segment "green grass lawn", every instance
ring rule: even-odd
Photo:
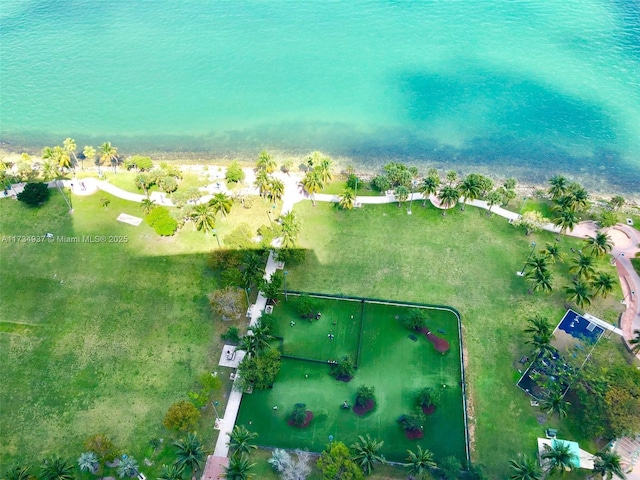
[[[538,421],[539,411],[529,406],[529,400],[516,386],[520,356],[530,353],[523,330],[528,317],[539,312],[558,322],[565,310],[564,286],[570,282],[567,263],[553,266],[556,288],[552,294],[529,294],[527,282],[514,274],[521,268],[530,250],[529,243],[535,240],[541,248],[547,242],[555,242],[555,236],[546,231],[528,237],[500,217],[487,217],[484,211],[467,206],[466,211],[450,210],[445,217],[431,206],[413,208],[413,216],[407,216],[405,210],[394,205],[370,206],[351,211],[343,211],[324,204],[313,207],[306,201],[294,208],[302,220],[301,244],[309,249],[304,265],[288,267],[288,286],[293,289],[454,305],[461,312],[470,396],[474,455],[496,478],[503,478],[509,459],[530,451],[535,444],[535,438],[544,433],[545,424]],[[617,285],[614,294],[605,299],[597,299],[589,310],[593,314],[613,323],[621,307],[615,300],[620,291]],[[578,426],[565,423],[561,426],[567,438],[585,440]],[[570,248],[581,249],[582,241],[564,236],[560,243],[562,250],[571,256]],[[611,266],[603,258],[598,267],[615,275]]]
[[[336,180],[324,186],[323,190],[320,192],[326,194],[341,195],[346,187],[346,180]],[[382,193],[372,189],[369,182],[358,182],[357,196],[378,196]]]
[[[438,459],[455,454],[461,461],[465,459],[464,429],[459,348],[456,319],[451,312],[428,310],[428,328],[450,341],[451,349],[445,354],[437,353],[424,335],[417,334],[418,341],[409,339],[410,332],[401,322],[409,310],[405,307],[365,303],[361,357],[355,377],[347,384],[329,376],[329,365],[297,360],[285,359],[273,389],[258,391],[244,396],[238,422],[259,433],[259,441],[262,445],[289,448],[305,448],[318,452],[324,448],[330,436],[349,445],[357,440],[358,435],[370,435],[385,442],[383,452],[388,460],[403,461],[408,450],[420,445],[433,451]],[[327,349],[349,331],[351,322],[359,325],[359,303],[324,300],[322,319],[310,325],[302,320],[292,327],[286,322],[292,315],[282,318],[285,354],[302,337],[315,337],[312,341],[305,342],[303,350],[296,350],[308,358],[333,358]],[[422,387],[430,387],[439,392],[441,397],[434,414],[426,418],[423,440],[408,440],[397,422],[398,416],[414,412],[417,393]],[[376,390],[376,410],[362,417],[340,407],[343,401],[354,405],[357,387],[361,385],[374,386]],[[315,415],[309,428],[300,429],[287,425],[287,418],[296,403],[304,403]],[[333,341],[327,339],[325,332],[335,328],[336,336]],[[357,343],[351,342],[351,356],[356,357]],[[315,336],[311,328],[319,326],[321,331]],[[345,327],[333,326],[334,320]]]

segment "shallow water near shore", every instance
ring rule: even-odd
[[[459,2],[357,2],[217,1],[74,2],[5,0],[0,8],[0,138],[6,146],[41,148],[70,136],[81,146],[110,140],[123,152],[197,152],[204,156],[254,157],[262,148],[293,156],[317,149],[371,168],[389,159],[517,176],[524,181],[539,181],[557,172],[576,176],[595,188],[637,192],[640,181],[640,5],[630,0],[554,0]]]

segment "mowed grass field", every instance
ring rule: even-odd
[[[410,332],[401,323],[410,310],[406,307],[365,303],[364,307],[362,340],[360,362],[353,379],[347,383],[336,380],[330,376],[329,365],[285,358],[273,388],[244,396],[238,422],[257,432],[259,445],[287,448],[305,448],[317,452],[323,451],[331,434],[335,441],[341,441],[349,445],[357,441],[357,435],[370,435],[385,442],[382,451],[389,460],[399,462],[405,461],[408,449],[415,450],[418,445],[429,449],[440,459],[453,455],[465,461],[464,426],[458,334],[456,317],[449,311],[426,310],[429,329],[450,341],[451,349],[443,355],[435,350],[424,334],[417,334],[417,342],[409,338]],[[424,387],[430,387],[439,393],[440,397],[435,413],[427,417],[424,426],[424,438],[420,440],[408,440],[396,419],[402,415],[412,413],[416,408],[417,392]],[[352,320],[346,314],[357,310],[362,304],[340,300],[322,300],[322,317],[317,323],[330,320],[323,331],[333,326],[333,319],[346,325]],[[357,388],[361,385],[375,386],[377,404],[374,411],[362,417],[340,407],[344,401],[354,406]],[[310,426],[304,430],[287,425],[288,416],[296,403],[305,403],[314,416]],[[338,336],[350,329],[337,329],[333,342],[327,339],[325,334],[304,348],[304,357],[317,358],[327,354],[325,346],[338,340]],[[291,351],[287,337],[300,338],[299,322],[291,328],[287,323],[284,334],[284,353]],[[348,353],[354,359],[357,354],[357,341]],[[359,332],[351,332],[357,338]],[[274,311],[281,308],[282,302]]]
[[[169,447],[175,435],[161,426],[166,409],[196,387],[196,377],[203,372],[216,370],[221,347],[219,335],[230,325],[213,319],[206,295],[216,288],[216,281],[208,265],[208,254],[217,242],[187,225],[177,237],[160,238],[143,222],[138,228],[115,221],[120,212],[142,217],[139,205],[98,193],[89,197],[72,197],[74,213],[70,216],[62,198],[54,191],[45,207],[32,209],[10,199],[0,201],[0,268],[2,272],[0,322],[0,361],[3,365],[0,400],[0,464],[3,468],[14,463],[35,463],[52,454],[75,459],[83,451],[82,444],[91,434],[106,433],[123,451],[143,462],[150,438],[164,438]],[[236,205],[232,213],[217,226],[222,236],[243,221],[255,228],[268,221],[265,209],[245,210]],[[213,413],[206,409],[197,430],[212,450],[218,433],[213,430]],[[49,231],[55,236],[52,242],[34,243],[20,240],[19,235],[43,235]],[[105,236],[107,240],[96,243],[82,242],[82,236]],[[227,401],[224,388],[217,394],[223,408]],[[112,200],[107,209],[101,206],[100,197]],[[144,470],[150,475],[158,465]],[[228,372],[221,370],[221,377],[228,379]]]
[[[408,216],[405,209],[393,205],[371,206],[344,212],[331,205],[306,202],[296,205],[295,210],[302,220],[301,244],[308,249],[306,261],[301,266],[288,266],[287,288],[319,292],[451,305],[457,308],[462,316],[467,381],[469,385],[473,456],[498,478],[503,478],[508,470],[507,461],[520,453],[533,454],[535,447],[535,438],[544,434],[545,421],[539,421],[541,412],[529,405],[529,399],[514,385],[519,377],[517,359],[530,352],[523,329],[529,316],[539,312],[555,323],[564,315],[566,299],[563,288],[570,280],[567,263],[553,266],[555,289],[552,294],[529,293],[526,281],[514,274],[521,269],[531,249],[530,242],[536,241],[539,248],[556,241],[555,235],[545,232],[526,236],[501,217],[486,217],[486,212],[467,206],[464,212],[458,208],[450,210],[444,218],[433,206],[423,207],[414,201],[413,215]],[[618,285],[608,299],[596,299],[589,312],[612,323],[616,321],[620,306],[616,300],[620,291]],[[562,426],[563,436],[580,441],[585,440],[578,426],[564,422]],[[581,248],[582,240],[564,237],[560,241],[561,248],[569,257],[571,248]],[[604,258],[597,267],[614,275],[613,269]],[[557,425],[556,419],[548,425]]]

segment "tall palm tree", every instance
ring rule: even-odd
[[[547,270],[542,270],[534,269],[527,274],[527,278],[531,283],[531,287],[533,291],[542,291],[549,294],[553,289],[553,277],[551,272]]]
[[[401,185],[395,188],[394,194],[398,203],[398,207],[401,207],[402,203],[407,201],[408,198],[410,193],[407,187]]]
[[[251,451],[258,448],[250,442],[258,437],[258,433],[251,432],[242,425],[235,425],[229,434],[229,441],[227,444],[233,451],[233,456],[248,454],[249,455]]]
[[[113,146],[110,142],[104,142],[100,147],[100,160],[102,163],[107,162],[111,164],[114,170],[115,174],[118,162],[118,153],[117,148]]]
[[[162,468],[158,480],[183,480],[184,470],[184,466],[179,466],[175,464],[168,465],[164,464]]]
[[[563,209],[559,211],[559,215],[552,220],[554,224],[560,227],[560,234],[570,231],[578,224],[578,218],[576,212],[569,210]]]
[[[438,197],[441,203],[444,208],[443,213],[443,217],[446,213],[446,210],[453,207],[458,202],[460,197],[460,193],[457,188],[447,185],[442,188],[439,193]]]
[[[424,179],[422,184],[419,190],[423,197],[423,202],[422,207],[426,206],[426,203],[430,196],[436,194],[440,185],[440,178],[436,175],[429,175]]]
[[[260,195],[264,197],[268,196],[271,180],[266,170],[261,169],[257,172],[256,177],[254,184],[259,190]]]
[[[591,250],[591,253],[598,257],[605,255],[611,252],[613,245],[610,236],[603,232],[598,231],[594,237],[590,237],[584,240],[587,246],[586,248]]]
[[[6,480],[29,480],[31,477],[29,473],[31,468],[30,466],[13,466],[6,472],[5,476]]]
[[[498,191],[494,190],[489,193],[487,197],[487,203],[489,207],[487,214],[487,216],[491,216],[491,212],[492,208],[496,205],[500,205],[503,201],[503,197]]]
[[[549,182],[551,185],[549,192],[553,200],[557,200],[564,196],[567,192],[569,185],[568,181],[564,176],[556,175],[551,178]]]
[[[536,271],[540,272],[544,272],[548,271],[548,261],[547,257],[543,254],[535,254],[530,257],[526,263],[526,267],[531,267],[530,273]]]
[[[350,188],[345,188],[339,198],[339,205],[342,209],[346,209],[351,210],[354,206],[356,200],[356,196],[354,190]]]
[[[463,204],[461,209],[464,210],[467,201],[473,201],[480,197],[482,191],[482,187],[479,178],[477,174],[470,174],[459,184],[458,189],[460,193],[463,198]]]
[[[316,206],[315,205],[315,194],[321,191],[323,187],[323,183],[317,170],[314,169],[306,173],[306,174],[301,183],[306,192],[310,195],[312,201],[312,205]]]
[[[45,460],[41,466],[39,478],[41,480],[74,480],[73,465],[67,463],[67,461],[59,457],[52,457]]]
[[[354,452],[352,459],[357,464],[358,464],[365,474],[368,475],[372,472],[376,463],[385,464],[386,462],[384,456],[378,453],[384,444],[384,441],[378,441],[371,438],[368,433],[365,439],[362,435],[358,436],[359,441],[350,447]]]
[[[562,393],[558,389],[553,389],[547,393],[540,403],[541,410],[550,415],[557,414],[561,419],[566,417],[568,413],[568,407],[570,406],[570,402],[566,401]]]
[[[315,167],[319,174],[321,181],[325,184],[331,182],[332,178],[332,165],[333,163],[331,159],[327,157],[323,157],[320,161]]]
[[[574,211],[582,210],[587,208],[589,204],[589,193],[579,184],[573,181],[569,186],[565,195],[560,200],[560,204],[564,207]]]
[[[610,480],[615,476],[620,479],[625,480],[626,476],[622,468],[620,455],[614,452],[609,448],[595,454],[594,467],[593,472],[601,475],[603,479]]]
[[[591,292],[586,284],[580,280],[576,280],[569,286],[565,287],[565,292],[567,293],[569,301],[574,301],[579,307],[583,308],[591,304],[592,293]]]
[[[45,181],[49,181],[59,177],[61,174],[58,164],[52,160],[46,160],[43,165],[43,178]]]
[[[92,163],[95,159],[96,155],[96,151],[94,147],[90,146],[85,146],[83,149],[83,158],[88,161]],[[84,159],[81,164],[81,168],[84,169]]]
[[[447,172],[446,173],[446,180],[448,185],[451,186],[455,183],[458,177],[458,175],[456,171],[452,170]]]
[[[99,467],[99,461],[97,455],[91,451],[83,452],[78,459],[78,466],[81,471],[85,472],[96,473]]]
[[[532,353],[532,357],[553,358],[557,353],[557,349],[550,344],[551,335],[548,337],[539,336],[535,336],[530,340],[525,343],[532,345],[534,349]]]
[[[270,332],[270,328],[268,324],[264,324],[260,321],[259,321],[249,328],[251,331],[254,338],[255,343],[257,352],[260,352],[270,347],[269,341],[274,339]]]
[[[285,189],[285,185],[281,180],[277,179],[273,179],[269,182],[268,191],[268,196],[271,202],[275,204],[279,200],[284,196]]]
[[[594,265],[595,261],[594,257],[587,255],[582,254],[584,253],[578,253],[580,255],[572,260],[573,264],[570,268],[570,272],[576,274],[579,279],[588,279],[592,277],[595,273]]]
[[[546,257],[550,263],[564,262],[564,254],[560,250],[559,245],[552,243],[547,243],[542,251],[542,252]]]
[[[239,349],[245,351],[247,356],[255,356],[257,350],[257,346],[256,339],[253,335],[248,334],[243,336],[240,340]]]
[[[235,455],[230,458],[228,466],[224,466],[224,472],[221,476],[228,480],[247,480],[254,477],[248,471],[256,465],[250,462],[249,458],[245,454],[237,456]]]
[[[264,171],[265,173],[270,174],[276,170],[277,166],[276,162],[268,152],[262,151],[258,157],[257,166],[258,170]]]
[[[568,470],[570,471],[574,469],[574,461],[577,460],[576,455],[571,452],[569,443],[554,440],[551,447],[546,446],[546,451],[541,455],[542,459],[547,460],[549,465],[547,470],[550,475],[558,471],[563,473]]]
[[[143,212],[144,215],[148,215],[156,206],[155,201],[150,199],[151,198],[147,197],[142,200],[141,204],[141,208]]]
[[[206,457],[202,443],[195,433],[188,433],[186,438],[180,439],[173,444],[176,448],[176,466],[190,468],[193,477],[204,461]]]
[[[63,147],[67,154],[73,156],[74,160],[73,164],[72,165],[74,169],[76,164],[77,166],[77,158],[76,154],[77,146],[75,140],[71,138],[66,138],[63,142]]]
[[[604,272],[598,272],[594,277],[591,282],[591,286],[594,290],[596,294],[599,294],[606,298],[608,294],[612,292],[615,281],[614,277]]]
[[[532,459],[526,456],[523,456],[521,461],[511,460],[509,462],[510,466],[514,472],[510,475],[510,480],[542,480],[542,471],[535,459]]]
[[[528,333],[535,337],[543,337],[541,338],[551,337],[553,329],[551,324],[547,318],[538,314],[537,314],[532,317],[527,319],[529,326],[523,332]]]
[[[635,337],[629,341],[629,345],[633,345],[631,348],[632,353],[637,354],[640,350],[640,330],[637,329],[633,331]]]
[[[300,229],[300,223],[297,217],[294,212],[291,211],[286,214],[280,217],[280,221],[282,234],[282,239],[281,246],[285,248],[289,248],[295,246],[297,237],[299,233]]]
[[[233,204],[233,200],[229,196],[224,193],[220,192],[215,194],[213,198],[209,201],[209,205],[212,207],[214,214],[221,213],[224,218],[231,210]]]
[[[215,228],[215,212],[211,206],[207,204],[200,204],[196,205],[190,215],[190,218],[193,220],[197,230],[202,231],[207,234]]]
[[[404,463],[403,466],[409,469],[409,474],[418,479],[425,478],[431,469],[438,467],[433,457],[433,453],[427,449],[423,449],[419,444],[416,452],[409,450],[408,451],[407,463]]]

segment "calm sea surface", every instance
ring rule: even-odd
[[[640,191],[640,2],[633,0],[534,0],[302,1],[114,0],[3,0],[0,4],[0,140],[14,146],[43,147],[72,135],[80,146],[111,140],[124,154],[136,151],[202,152],[253,157],[262,148],[296,155],[316,149],[372,166],[389,158],[448,167],[467,165],[472,169],[536,180],[556,171],[579,176],[590,184]]]

